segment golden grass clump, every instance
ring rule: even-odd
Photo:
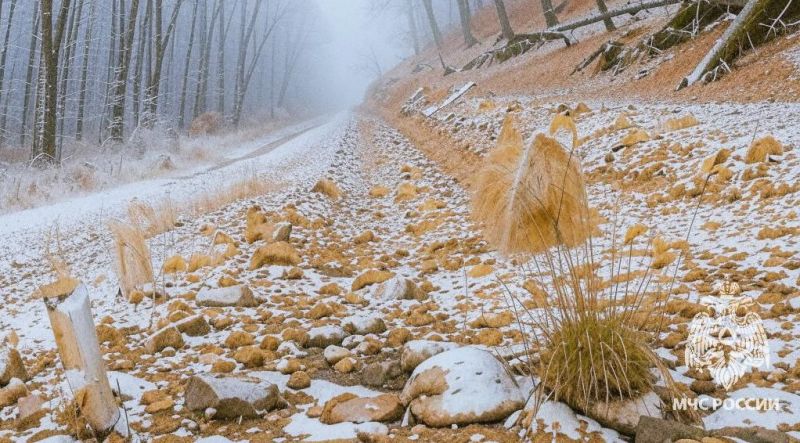
[[[162,233],[166,232],[174,228],[178,218],[178,210],[170,199],[168,198],[155,205],[138,200],[132,201],[127,208],[128,216],[132,224],[142,227],[148,239]]]
[[[166,259],[162,267],[164,274],[175,274],[179,272],[185,272],[188,268],[187,264],[183,257],[179,255],[174,255]]]
[[[222,128],[223,118],[218,112],[206,112],[196,117],[191,123],[188,132],[191,137],[195,137],[205,135],[211,135],[216,133]]]
[[[495,148],[490,153],[477,178],[473,198],[474,216],[485,224],[485,236],[504,253],[537,252],[556,244],[576,245],[589,236],[588,211],[583,178],[577,155],[567,151],[555,140],[539,133],[527,148],[523,147],[522,138],[509,115],[504,123]]]
[[[357,276],[353,281],[351,285],[351,290],[356,291],[370,285],[383,282],[388,280],[395,275],[391,272],[374,269],[370,269]]]
[[[271,239],[272,233],[272,229],[268,222],[266,214],[262,212],[260,207],[254,206],[248,208],[246,215],[245,240],[250,243],[260,240],[267,240]]]
[[[626,146],[631,146],[643,142],[649,141],[651,138],[647,132],[642,129],[637,128],[630,131],[624,136],[620,142],[621,145]]]
[[[634,398],[651,390],[654,382],[651,370],[655,356],[647,350],[640,333],[624,325],[622,318],[617,316],[605,317],[597,315],[587,315],[565,321],[547,342],[551,343],[542,354],[543,384],[552,390],[555,401],[562,401],[581,411],[589,411],[593,404],[616,398]]]
[[[583,102],[579,102],[573,110],[573,114],[578,115],[585,113],[588,113],[592,111],[590,107]]]
[[[390,191],[388,187],[378,185],[370,189],[369,193],[369,197],[374,198],[381,198],[386,197],[389,193]]]
[[[151,253],[146,241],[146,233],[141,226],[113,220],[108,226],[111,232],[115,250],[115,268],[123,295],[127,298],[139,285],[154,282]]]
[[[549,132],[551,136],[555,135],[557,132],[563,129],[571,133],[572,137],[572,147],[574,148],[578,146],[577,128],[575,124],[573,119],[569,115],[563,114],[557,114],[552,121],[549,128]]]
[[[669,119],[665,122],[664,128],[671,131],[683,129],[695,126],[699,124],[699,122],[692,114],[688,114],[682,117]]]
[[[633,126],[633,124],[629,118],[626,113],[621,113],[616,119],[612,126],[612,130],[622,130],[627,129]]]
[[[746,154],[745,163],[750,164],[767,162],[769,155],[783,155],[783,148],[780,142],[770,135],[765,137],[764,137],[757,140],[750,146]]]
[[[408,182],[402,182],[398,187],[395,194],[395,201],[398,202],[411,200],[417,197],[417,190],[416,186],[412,183]]]
[[[253,270],[261,267],[265,265],[282,265],[286,266],[297,265],[302,261],[300,256],[296,249],[291,244],[281,241],[260,247],[256,250],[251,258],[250,269]]]
[[[189,261],[187,267],[188,272],[194,272],[199,269],[206,267],[212,266],[214,261],[211,256],[205,254],[195,253],[190,256]]]
[[[329,179],[326,178],[318,180],[311,191],[322,194],[333,200],[338,200],[342,194],[336,183]]]
[[[713,155],[705,159],[702,163],[701,168],[701,172],[707,174],[714,172],[716,167],[723,164],[730,157],[731,151],[725,148],[722,148]]]
[[[628,245],[632,244],[635,239],[646,232],[648,228],[642,224],[635,224],[629,228],[626,232],[624,239],[623,244]]]
[[[492,110],[496,108],[496,105],[492,100],[486,99],[480,102],[478,106],[478,111],[483,112]]]

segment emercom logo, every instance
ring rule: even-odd
[[[752,308],[759,306],[749,297],[740,296],[741,290],[737,283],[726,280],[715,285],[715,292],[719,296],[706,296],[700,300],[708,309],[696,315],[690,323],[688,339],[685,351],[685,360],[688,367],[699,370],[708,369],[714,381],[728,391],[751,367],[769,367],[769,350],[767,338],[761,318]]]

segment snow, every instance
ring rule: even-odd
[[[625,441],[617,432],[603,427],[593,420],[587,417],[576,414],[569,406],[559,402],[545,401],[540,406],[535,417],[534,424],[540,420],[545,427],[545,432],[552,432],[555,438],[555,433],[561,433],[574,440],[583,440],[583,436],[580,431],[591,433],[600,432],[605,442],[620,442]]]
[[[729,426],[740,426],[755,425],[775,430],[779,429],[779,425],[783,424],[794,426],[800,423],[800,395],[773,388],[748,387],[730,393],[728,399],[733,402],[740,399],[775,399],[780,401],[780,410],[755,410],[751,408],[728,408],[723,406],[703,419],[706,429],[717,429]]]

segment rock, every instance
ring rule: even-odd
[[[175,323],[175,326],[180,332],[193,337],[204,336],[210,332],[210,327],[204,316],[201,314],[186,318]]]
[[[199,375],[190,377],[185,394],[185,404],[191,411],[205,411],[210,408],[215,411],[212,417],[216,419],[257,418],[261,412],[269,411],[285,406],[286,402],[281,396],[276,385],[255,378],[245,377]]]
[[[325,348],[323,355],[326,361],[330,365],[334,365],[343,359],[350,356],[351,354],[349,350],[345,348],[338,346],[334,345],[330,345]]]
[[[403,373],[402,369],[398,361],[386,361],[368,364],[362,371],[362,379],[364,383],[369,386],[379,387],[383,386],[386,382],[402,375]]]
[[[198,306],[211,307],[254,307],[259,304],[248,285],[237,285],[223,288],[205,288],[199,291],[196,297],[196,302]]]
[[[406,372],[412,372],[420,363],[433,356],[446,351],[458,348],[459,344],[448,342],[439,342],[427,340],[414,340],[406,343],[403,348],[401,355],[401,367]]]
[[[307,373],[303,371],[297,371],[292,373],[287,383],[288,387],[296,390],[308,388],[311,384],[311,379]]]
[[[183,337],[180,331],[174,326],[168,326],[153,333],[147,340],[145,347],[146,352],[153,354],[161,351],[166,348],[170,347],[176,349],[183,347],[184,343]]]
[[[334,325],[328,325],[319,327],[313,328],[308,332],[309,337],[307,345],[309,347],[325,348],[332,345],[340,345],[344,339],[348,334],[342,327]]]
[[[17,378],[12,378],[8,385],[3,388],[0,388],[0,409],[5,407],[14,405],[18,399],[28,395],[28,391],[23,381]]]
[[[424,294],[411,279],[397,275],[377,285],[372,293],[372,297],[377,300],[383,301],[400,300],[420,300],[424,298]]]
[[[635,431],[635,443],[662,443],[665,441],[676,441],[680,439],[688,439],[701,440],[707,433],[703,430],[693,426],[677,422],[654,417],[642,416],[638,422]]]
[[[414,417],[419,421],[429,426],[437,427],[495,422],[502,420],[525,405],[525,397],[513,377],[509,375],[505,367],[490,352],[469,346],[443,352],[428,359],[417,366],[403,390],[401,396],[403,404],[408,405]]]
[[[398,397],[392,394],[384,394],[374,397],[361,398],[347,393],[330,399],[324,406],[320,421],[326,424],[333,424],[347,422],[357,423],[376,422],[391,422],[400,419],[404,413],[404,408]]]
[[[25,381],[29,380],[29,376],[24,365],[21,357],[18,351],[12,348],[0,348],[0,387],[7,385],[13,378],[16,378]]]
[[[30,429],[39,425],[41,418],[46,414],[47,410],[42,408],[44,401],[39,395],[29,395],[24,397],[19,398],[17,402],[18,408],[18,414],[16,428],[21,431],[22,430]]]
[[[276,242],[288,242],[290,238],[292,231],[293,227],[291,223],[287,222],[279,222],[273,226],[272,240]]]
[[[172,409],[175,403],[171,396],[167,396],[167,397],[161,400],[157,401],[151,403],[146,406],[145,411],[150,414],[154,414],[160,412],[170,410]]]
[[[604,426],[608,427],[626,435],[634,435],[641,416],[663,418],[661,411],[663,407],[660,397],[656,393],[651,391],[637,398],[594,403],[590,405],[587,415],[596,420]]]
[[[334,368],[337,372],[344,373],[349,373],[353,371],[357,368],[357,361],[352,357],[346,357],[334,364]]]
[[[351,334],[363,335],[372,334],[380,334],[386,331],[386,326],[383,320],[379,317],[375,315],[355,315],[343,319],[343,324],[344,330]]]

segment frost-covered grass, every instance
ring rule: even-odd
[[[62,164],[48,167],[33,166],[28,158],[29,148],[7,147],[0,151],[0,213],[36,207],[63,199],[142,180],[168,176],[191,171],[204,166],[217,164],[246,153],[272,141],[287,134],[292,121],[285,119],[255,124],[243,129],[200,137],[178,136],[162,128],[138,129],[122,144],[105,143],[100,145],[83,142],[72,142],[64,146]]]

